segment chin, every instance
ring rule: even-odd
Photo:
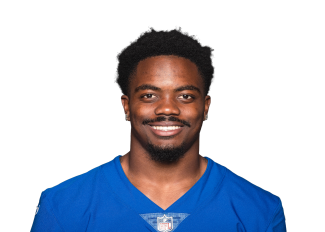
[[[174,146],[169,144],[163,145],[155,145],[151,143],[148,143],[147,150],[149,155],[152,160],[157,162],[159,163],[170,164],[178,162],[181,158],[183,158],[186,152],[185,144],[183,143],[178,146]]]

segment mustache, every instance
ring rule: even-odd
[[[174,121],[179,122],[186,126],[191,127],[190,123],[184,120],[181,120],[175,117],[171,116],[167,118],[168,117],[161,116],[154,119],[145,119],[142,124],[145,125],[149,123],[157,122],[166,121]]]

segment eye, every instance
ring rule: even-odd
[[[178,98],[185,99],[187,100],[188,99],[193,99],[193,97],[189,95],[184,94],[182,95]]]
[[[144,98],[149,99],[154,97],[154,95],[152,94],[146,94],[144,95],[140,98]]]

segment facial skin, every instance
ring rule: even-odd
[[[131,122],[131,150],[132,147],[142,153],[146,153],[150,156],[153,147],[160,149],[170,150],[181,149],[181,153],[185,153],[192,149],[198,150],[199,144],[199,135],[203,121],[208,112],[210,101],[210,97],[205,95],[204,84],[203,80],[199,73],[196,65],[188,59],[175,56],[158,56],[151,57],[139,62],[135,74],[131,79],[129,96],[123,95],[122,102],[125,112]],[[164,131],[160,130],[159,126],[172,126],[169,131]],[[170,160],[171,162],[177,162],[179,158]],[[168,160],[155,160],[165,162]]]

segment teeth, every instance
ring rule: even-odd
[[[181,127],[179,126],[166,126],[168,127],[164,126],[152,126],[154,129],[164,131],[168,131],[175,130]]]

